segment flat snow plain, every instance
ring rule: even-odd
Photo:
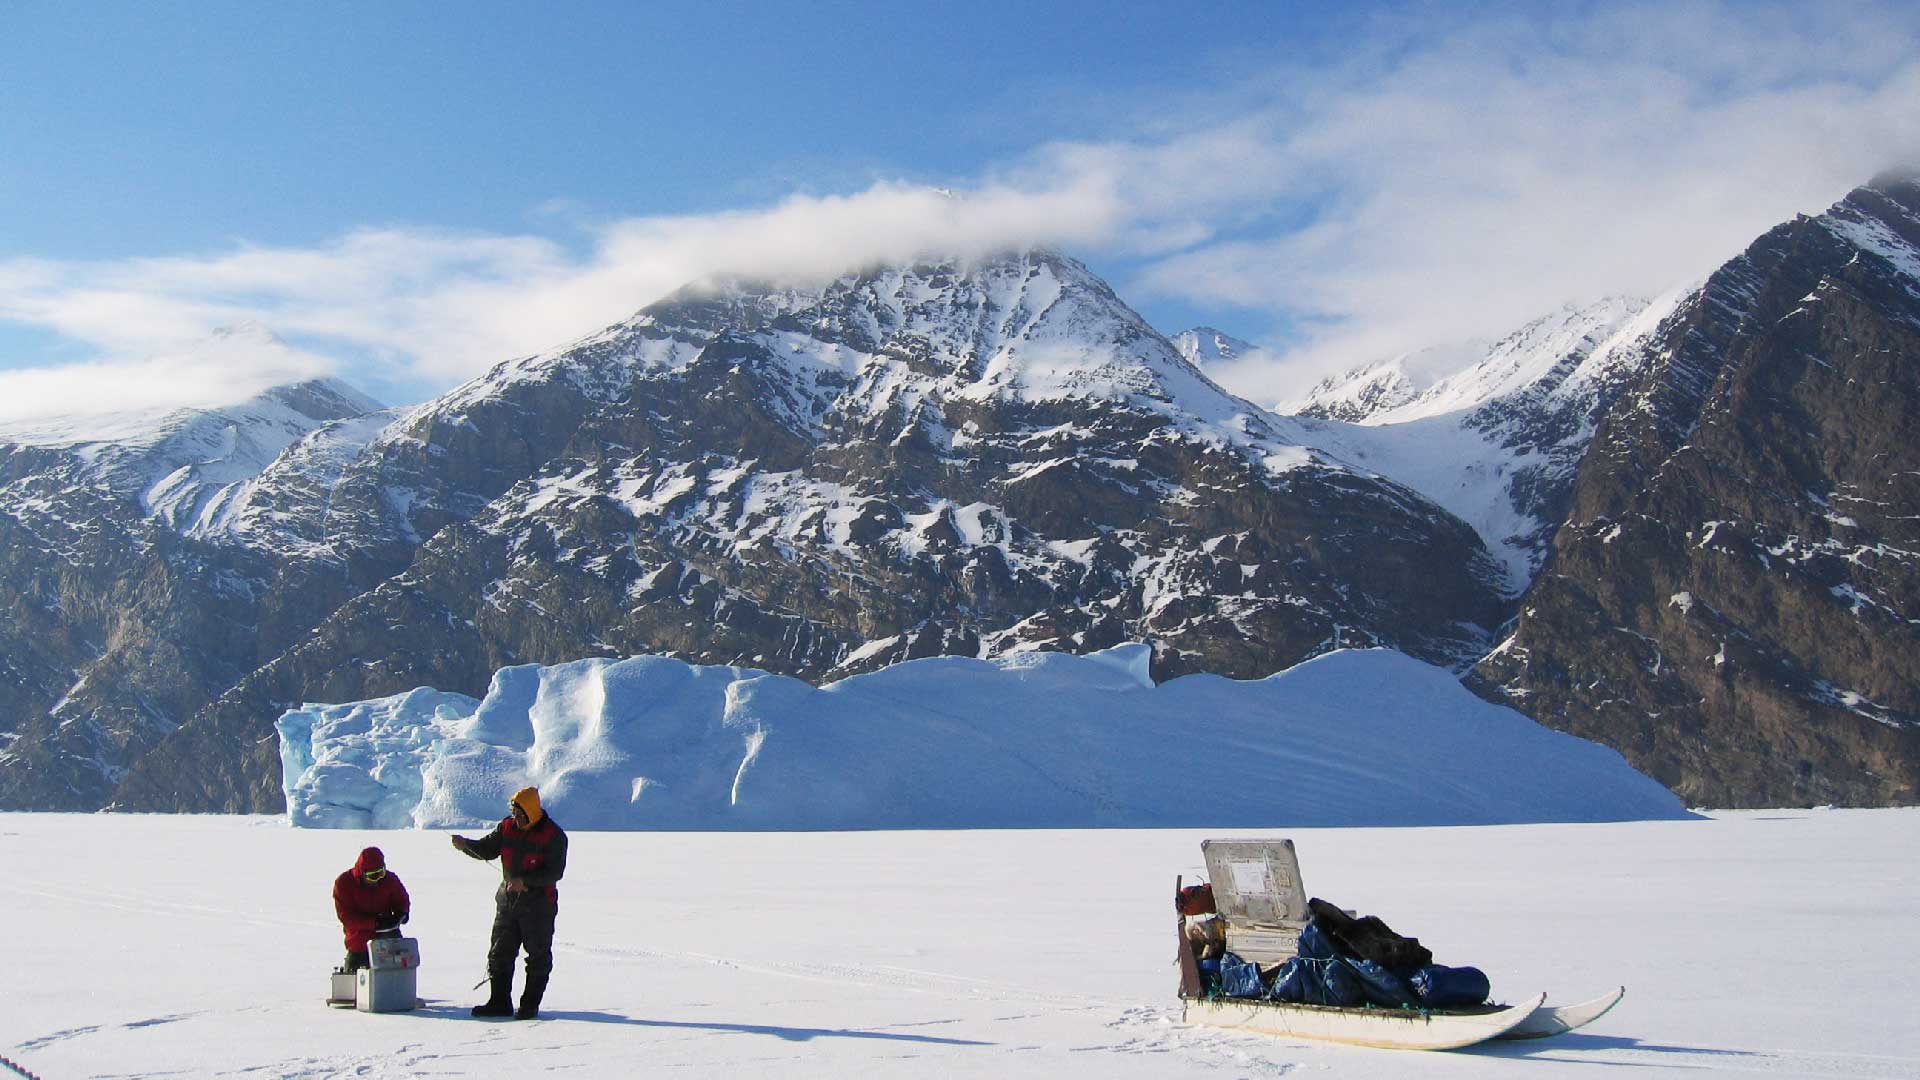
[[[351,832],[291,829],[282,818],[0,814],[9,964],[0,1053],[46,1078],[126,1077],[883,1076],[1224,1076],[1588,1078],[1614,1066],[1622,1077],[1920,1077],[1920,1035],[1905,990],[1920,967],[1920,810],[1713,813],[1697,820],[1456,828],[983,831],[808,833],[575,833],[559,919],[556,973],[540,1022],[471,1020],[497,870],[452,852],[442,831]],[[1441,962],[1481,965],[1503,1001],[1545,991],[1562,1003],[1626,984],[1626,1001],[1586,1030],[1554,1039],[1439,1054],[1357,1049],[1182,1026],[1174,990],[1170,894],[1175,873],[1199,876],[1205,836],[1292,836],[1310,891],[1423,938]],[[341,941],[327,901],[330,882],[364,844],[380,844],[414,895],[424,1010],[387,1016],[329,1009],[321,1002]]]

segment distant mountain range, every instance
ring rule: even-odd
[[[1384,645],[1461,672],[1469,687],[1547,724],[1612,746],[1695,805],[1913,802],[1920,793],[1920,687],[1915,687],[1915,373],[1920,337],[1920,186],[1890,178],[1769,233],[1695,289],[1556,312],[1481,350],[1404,357],[1329,380],[1279,414],[1230,395],[1205,374],[1252,347],[1209,327],[1165,338],[1072,258],[1039,250],[982,261],[881,267],[806,289],[729,277],[701,282],[569,347],[511,361],[424,406],[390,412],[337,382],[305,383],[230,409],[0,427],[0,593],[15,616],[0,632],[0,807],[277,811],[282,800],[272,721],[302,702],[366,700],[428,685],[478,697],[499,666],[652,653],[826,681],[917,656],[1096,650],[1129,640],[1152,641],[1155,679],[1202,671],[1255,679],[1336,647]]]

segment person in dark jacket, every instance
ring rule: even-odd
[[[500,859],[503,881],[496,893],[496,911],[488,954],[489,1000],[471,1010],[473,1016],[536,1019],[552,969],[552,946],[557,910],[557,883],[565,873],[567,835],[541,807],[537,789],[527,786],[514,794],[510,802],[511,816],[501,821],[488,835],[476,840],[455,834],[451,839],[454,848],[478,860]],[[517,1012],[511,1002],[514,960],[524,946],[526,982]]]
[[[340,874],[334,881],[332,899],[344,932],[348,971],[368,967],[368,942],[371,937],[399,936],[398,927],[410,918],[410,897],[399,877],[387,869],[382,851],[376,847],[367,847],[361,851],[352,868]]]

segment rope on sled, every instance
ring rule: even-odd
[[[15,1074],[28,1080],[42,1080],[37,1075],[3,1055],[0,1055],[0,1065]]]

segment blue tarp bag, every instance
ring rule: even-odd
[[[1385,1008],[1420,1007],[1422,1001],[1407,980],[1369,959],[1347,958],[1343,961],[1350,965],[1362,986],[1365,999],[1371,1004]]]
[[[1264,998],[1268,992],[1261,978],[1257,964],[1243,960],[1230,952],[1223,955],[1220,965],[1220,992],[1228,997],[1251,998]]]
[[[1429,1008],[1464,1008],[1483,1004],[1490,996],[1490,984],[1486,975],[1479,969],[1472,967],[1450,967],[1442,965],[1428,965],[1415,971],[1409,980],[1422,1005]]]
[[[1337,950],[1317,921],[1309,923],[1301,933],[1297,945],[1297,955],[1303,958],[1318,960],[1330,959],[1337,955]]]
[[[1365,998],[1359,978],[1345,962],[1337,958],[1310,958],[1297,956],[1283,964],[1276,975],[1270,996],[1272,1000],[1301,1004],[1339,1006],[1359,1005]]]
[[[1219,979],[1220,961],[1215,958],[1203,958],[1198,961],[1198,967],[1203,993],[1211,995],[1217,993],[1219,988]]]

